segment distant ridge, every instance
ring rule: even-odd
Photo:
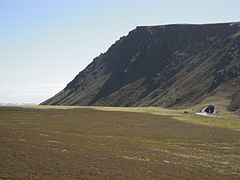
[[[19,105],[24,105],[29,106],[27,105],[32,106],[39,105],[36,103],[0,103],[0,105],[5,105],[9,106],[14,105],[12,106]]]
[[[198,104],[212,102],[226,105],[231,110],[236,110],[240,108],[238,103],[240,96],[240,22],[232,22],[230,23],[208,24],[180,24],[153,26],[140,26],[132,31],[126,36],[122,37],[104,53],[97,57],[82,71],[60,92],[53,97],[40,104],[44,105],[90,105],[113,106],[150,106],[173,107],[190,107]]]

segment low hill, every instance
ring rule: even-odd
[[[236,110],[240,107],[236,104],[239,100],[240,85],[240,23],[223,23],[221,24],[210,24],[196,25],[186,24],[151,26],[144,26],[138,27],[125,36],[116,41],[106,52],[97,57],[82,71],[60,92],[53,97],[42,103],[42,105],[88,105],[115,106],[150,106],[173,107],[189,107],[206,102],[213,102],[230,104],[229,109]]]

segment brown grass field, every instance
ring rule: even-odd
[[[125,180],[129,179],[150,180],[156,179],[165,180],[225,180],[240,180],[240,121],[201,117],[197,117],[191,114],[183,115],[178,111],[173,111],[160,109],[138,108],[120,109],[95,107],[89,108],[65,108],[37,107],[33,108],[13,107],[2,107],[0,109],[0,180],[13,180],[32,179],[36,180],[71,179],[109,180],[118,179]],[[125,112],[127,111],[139,111],[137,112]]]

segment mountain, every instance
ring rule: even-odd
[[[122,37],[117,41],[104,53],[97,57],[82,71],[60,92],[53,97],[42,103],[42,105],[75,105],[128,106],[150,106],[173,107],[190,107],[198,104],[211,102],[228,105],[229,109],[234,110],[239,109],[240,89],[240,23],[223,23],[219,24],[206,24],[200,25],[184,24],[137,27],[126,36]]]

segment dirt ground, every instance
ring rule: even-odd
[[[10,107],[0,107],[0,179],[6,180],[35,179],[33,180],[72,179],[120,179],[124,180],[129,179],[150,180],[154,179],[171,180],[205,180],[240,179],[240,131],[236,131],[225,128],[212,127],[187,123],[173,119],[169,116],[164,116],[130,112],[118,112],[102,111],[84,108],[80,109],[38,109]]]

